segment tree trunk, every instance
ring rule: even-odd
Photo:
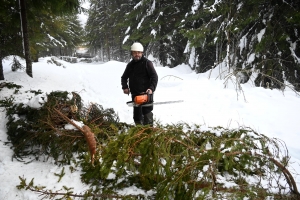
[[[26,63],[26,73],[31,77],[33,77],[32,72],[32,63],[30,53],[29,43],[28,30],[28,25],[26,11],[26,0],[19,0],[20,7],[21,13],[21,24],[23,37],[23,41],[24,47],[23,45],[25,57]]]
[[[3,67],[2,61],[3,59],[2,50],[0,47],[0,80],[4,80]],[[2,38],[0,38],[0,39],[2,43]],[[1,25],[0,32],[2,27]],[[3,45],[3,43],[0,44]],[[0,34],[1,36],[1,31]]]
[[[2,60],[1,49],[0,51],[0,80],[4,80],[3,66],[2,62],[3,58]]]
[[[106,35],[106,44],[107,58],[109,62],[111,59],[110,55],[109,42],[107,34]]]
[[[104,52],[103,45],[101,45],[100,50],[100,55],[103,62],[104,62]]]
[[[120,56],[120,60],[121,62],[125,62],[126,61],[125,54],[125,53],[122,47],[123,45],[123,38],[121,37],[119,37],[119,42]],[[123,32],[120,28],[119,31],[120,31],[119,35],[122,35],[122,31]]]

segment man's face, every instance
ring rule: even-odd
[[[137,51],[132,51],[131,54],[132,52],[132,56],[135,61],[136,59],[136,61],[141,59],[143,52]]]

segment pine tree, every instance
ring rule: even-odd
[[[299,44],[298,34],[299,30],[299,3],[291,1],[264,1],[252,0],[248,1],[238,0],[223,0],[221,1],[202,1],[194,6],[194,10],[189,13],[187,21],[195,27],[191,28],[184,25],[183,35],[188,38],[192,48],[196,49],[197,60],[195,66],[200,68],[199,72],[205,72],[213,66],[220,62],[225,61],[228,68],[233,70],[235,75],[240,72],[244,72],[250,75],[254,70],[259,73],[255,81],[256,86],[260,86],[274,88],[283,88],[285,80],[293,84],[296,90],[300,90],[299,85]],[[211,57],[205,62],[202,61],[206,56]],[[209,55],[214,53],[214,57]]]
[[[63,0],[43,1],[35,0],[28,2],[24,0],[20,0],[21,17],[24,48],[26,63],[26,73],[30,76],[32,77],[32,65],[29,40],[29,26],[27,22],[27,14],[29,19],[34,19],[35,15],[36,14],[41,11],[49,10],[51,12],[56,15],[64,15],[70,13],[76,13],[79,11],[80,7],[80,1],[78,0]],[[30,11],[34,11],[31,14]]]
[[[91,0],[90,5],[89,16],[86,24],[87,38],[90,47],[95,49],[95,53],[96,52],[100,49],[102,55],[103,55],[104,47],[106,48],[106,54],[104,54],[108,57],[108,61],[110,59],[109,46],[107,43],[108,42],[107,38],[109,34],[108,33],[108,27],[109,27],[107,23],[108,19],[107,16],[107,11],[106,6],[110,3],[107,1],[102,1]]]
[[[129,36],[128,45],[134,41],[139,41],[146,46],[146,54],[152,54],[157,57],[163,66],[168,66],[172,67],[184,62],[183,53],[187,41],[179,31],[179,27],[180,23],[184,18],[187,8],[192,5],[192,1],[174,1],[172,2],[164,0],[152,1],[154,0],[146,0],[137,3],[135,6],[127,16],[126,19],[127,25],[131,21],[130,30],[127,35]]]
[[[30,30],[36,36],[31,38],[31,51],[35,61],[41,53],[47,55],[50,51],[52,55],[71,56],[75,53],[73,51],[75,47],[82,43],[84,34],[81,26],[77,16],[73,14],[64,16],[56,16],[48,12],[44,13],[40,12],[37,16],[38,16],[32,23]]]
[[[4,1],[1,3],[0,14],[0,80],[4,80],[3,68],[2,61],[6,56],[13,55],[19,55],[19,56],[23,54],[22,49],[20,33],[21,28],[20,30],[19,22],[20,18],[18,13],[17,10],[13,9],[16,5],[16,2],[12,1]]]
[[[113,59],[122,61],[126,61],[126,57],[129,57],[124,50],[123,43],[124,37],[127,28],[124,22],[124,17],[128,11],[128,8],[131,7],[131,1],[119,0],[112,1],[104,0],[99,1],[91,1],[88,20],[86,25],[87,39],[89,42],[90,47],[92,47],[96,53],[104,60],[109,60]]]

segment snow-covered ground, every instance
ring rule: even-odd
[[[299,120],[300,96],[288,88],[285,92],[254,87],[252,82],[242,85],[243,93],[236,90],[236,85],[231,81],[226,82],[218,77],[221,68],[202,74],[195,74],[187,65],[181,65],[172,69],[160,66],[155,67],[159,77],[158,85],[154,95],[155,102],[166,101],[183,100],[182,103],[160,105],[154,106],[154,119],[164,124],[182,122],[201,124],[203,128],[208,127],[221,126],[231,128],[246,126],[250,127],[262,134],[283,140],[287,145],[291,158],[292,164],[289,168],[290,172],[300,173],[300,125]],[[18,94],[13,94],[13,90],[5,88],[0,91],[0,99],[8,98],[10,95],[14,95],[15,101],[32,105],[37,104],[38,99],[32,97],[33,93],[26,93],[22,91],[35,90],[40,90],[44,92],[48,92],[59,90],[79,93],[86,104],[94,102],[101,105],[105,108],[113,108],[122,122],[133,123],[132,114],[132,108],[127,106],[126,102],[131,100],[130,96],[123,94],[121,87],[121,76],[127,63],[113,61],[102,63],[68,63],[64,61],[58,60],[64,66],[57,66],[48,62],[52,58],[46,57],[33,64],[33,78],[27,76],[24,71],[12,72],[10,66],[12,59],[4,60],[4,72],[5,80],[0,82],[11,82],[23,86]],[[7,140],[5,110],[0,107],[0,199],[28,200],[39,199],[38,194],[30,191],[19,190],[15,187],[20,183],[19,176],[26,178],[29,182],[33,177],[35,185],[47,186],[47,189],[59,190],[63,185],[74,188],[74,193],[80,193],[89,187],[80,182],[80,171],[71,173],[67,165],[65,168],[65,175],[58,184],[58,177],[53,174],[58,173],[63,169],[50,161],[36,161],[26,164],[12,159],[13,152],[9,145],[4,144]],[[127,193],[144,192],[134,188],[129,188]],[[295,178],[299,189],[300,187],[300,179],[298,175]],[[25,61],[20,62],[25,66]]]

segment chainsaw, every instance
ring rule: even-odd
[[[182,100],[173,101],[157,102],[153,102],[153,95],[146,93],[144,93],[139,95],[134,98],[134,101],[130,101],[126,103],[128,106],[133,107],[144,107],[156,105],[166,104],[175,103],[179,103],[184,101]]]

